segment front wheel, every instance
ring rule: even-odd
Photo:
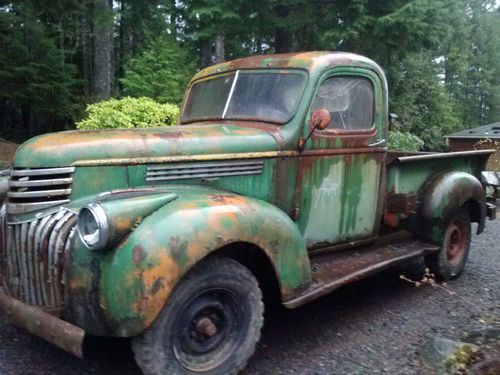
[[[443,237],[443,241],[439,252],[426,257],[426,264],[429,268],[431,272],[435,274],[438,279],[445,280],[451,279],[456,277],[462,272],[465,267],[470,247],[471,237],[471,227],[470,216],[466,210],[462,209],[449,220]]]
[[[176,286],[162,311],[153,324],[140,336],[132,339],[132,347],[137,362],[145,374],[184,374],[188,373],[207,374],[231,374],[236,373],[243,368],[255,349],[263,322],[263,310],[262,295],[256,279],[248,269],[234,260],[223,257],[212,257],[203,261],[192,269]]]

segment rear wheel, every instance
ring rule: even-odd
[[[442,280],[446,280],[457,277],[463,270],[469,253],[471,238],[471,227],[470,216],[466,210],[462,209],[449,220],[444,234],[441,248],[439,252],[426,257],[426,263],[430,270],[438,278]]]
[[[235,374],[244,367],[249,357],[253,354],[263,322],[263,310],[262,295],[256,279],[247,268],[232,259],[221,257],[213,257],[201,262],[183,278],[175,288],[167,303],[157,319],[142,335],[132,340],[132,346],[137,362],[145,374],[184,374],[188,373],[207,374]]]

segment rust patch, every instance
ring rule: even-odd
[[[113,224],[114,224],[116,230],[120,232],[124,232],[135,226],[138,223],[134,223],[130,217],[118,217]]]
[[[342,52],[317,52],[300,52],[279,54],[267,55],[258,55],[226,62],[203,69],[192,78],[191,83],[195,81],[211,75],[235,70],[246,69],[257,69],[262,68],[271,69],[275,68],[286,69],[304,69],[309,71],[318,70],[324,68],[345,65],[350,65],[359,66],[371,69],[380,74],[382,70],[374,62],[364,57],[358,55]]]
[[[227,205],[239,205],[243,200],[242,198],[236,195],[230,194],[209,194],[208,196],[210,200],[214,201],[215,202]]]
[[[133,259],[134,263],[141,263],[146,257],[145,251],[143,247],[140,245],[136,245],[133,250]]]
[[[398,227],[399,225],[399,219],[397,214],[395,213],[385,213],[384,218],[383,216],[384,224],[390,227]]]
[[[391,213],[401,213],[407,216],[410,215],[415,214],[417,210],[418,201],[417,199],[418,197],[416,193],[404,194],[389,193],[386,198],[386,203],[387,211]]]
[[[279,146],[279,149],[282,149],[282,146],[285,146],[285,140],[280,127],[275,124],[266,123],[259,121],[260,122],[237,121],[231,121],[231,124],[235,124],[235,125],[249,128],[261,130],[271,135],[277,142]]]
[[[184,137],[184,135],[188,133],[181,131],[171,131],[173,132],[168,132],[153,134],[154,136],[162,139],[173,140],[175,140],[183,137]]]
[[[152,286],[151,289],[151,294],[153,295],[157,294],[160,290],[161,289],[165,288],[164,281],[164,277],[159,277],[154,281]]]
[[[355,251],[346,251],[316,256],[311,259],[311,268],[313,271],[313,284],[299,297],[291,301],[286,302],[285,306],[289,308],[293,308],[320,297],[330,292],[343,286],[364,278],[382,270],[390,268],[397,264],[401,264],[411,259],[417,258],[421,256],[439,251],[439,246],[430,245],[411,239],[402,242],[386,244],[382,238],[380,242],[359,248]]]
[[[143,270],[140,276],[144,286],[144,291],[149,291],[144,294],[142,298],[135,307],[135,311],[139,312],[144,318],[144,322],[145,326],[149,326],[156,317],[158,313],[162,309],[164,304],[171,292],[175,284],[179,277],[180,270],[178,265],[167,253],[166,249],[154,252],[158,255],[155,259],[157,266]],[[156,293],[151,293],[154,289]]]
[[[45,312],[39,308],[24,303],[18,300],[12,298],[1,292],[0,293],[0,311],[6,314],[9,319],[17,325],[67,351],[83,359],[83,341],[85,334],[84,330]]]
[[[371,153],[369,154],[381,153],[381,150],[376,148],[345,148],[337,149],[333,148],[331,149],[323,149],[307,150],[302,152],[302,156],[314,156],[337,155],[343,155],[362,154],[366,154]]]

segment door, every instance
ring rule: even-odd
[[[305,239],[308,248],[313,249],[360,240],[374,238],[378,232],[383,200],[381,187],[386,148],[385,117],[387,103],[382,84],[378,76],[373,72],[353,68],[346,73],[335,71],[325,75],[318,86],[309,111],[308,120],[315,109],[324,108],[329,111],[331,118],[328,128],[315,131],[300,156],[298,186],[299,227]],[[303,135],[307,136],[312,127],[309,121],[305,124]]]

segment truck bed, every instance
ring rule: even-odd
[[[428,160],[445,159],[449,159],[467,157],[482,156],[486,158],[497,151],[493,149],[487,149],[485,150],[473,150],[469,151],[449,152],[419,152],[397,151],[388,151],[387,154],[386,164],[389,165],[397,163],[405,163],[417,161]]]
[[[433,176],[450,171],[460,171],[470,173],[479,180],[481,179],[481,173],[484,169],[488,158],[496,150],[475,150],[473,151],[451,152],[436,153],[426,152],[388,152],[386,161],[387,171],[387,191],[391,193],[400,194],[412,194],[417,193],[426,181]]]

